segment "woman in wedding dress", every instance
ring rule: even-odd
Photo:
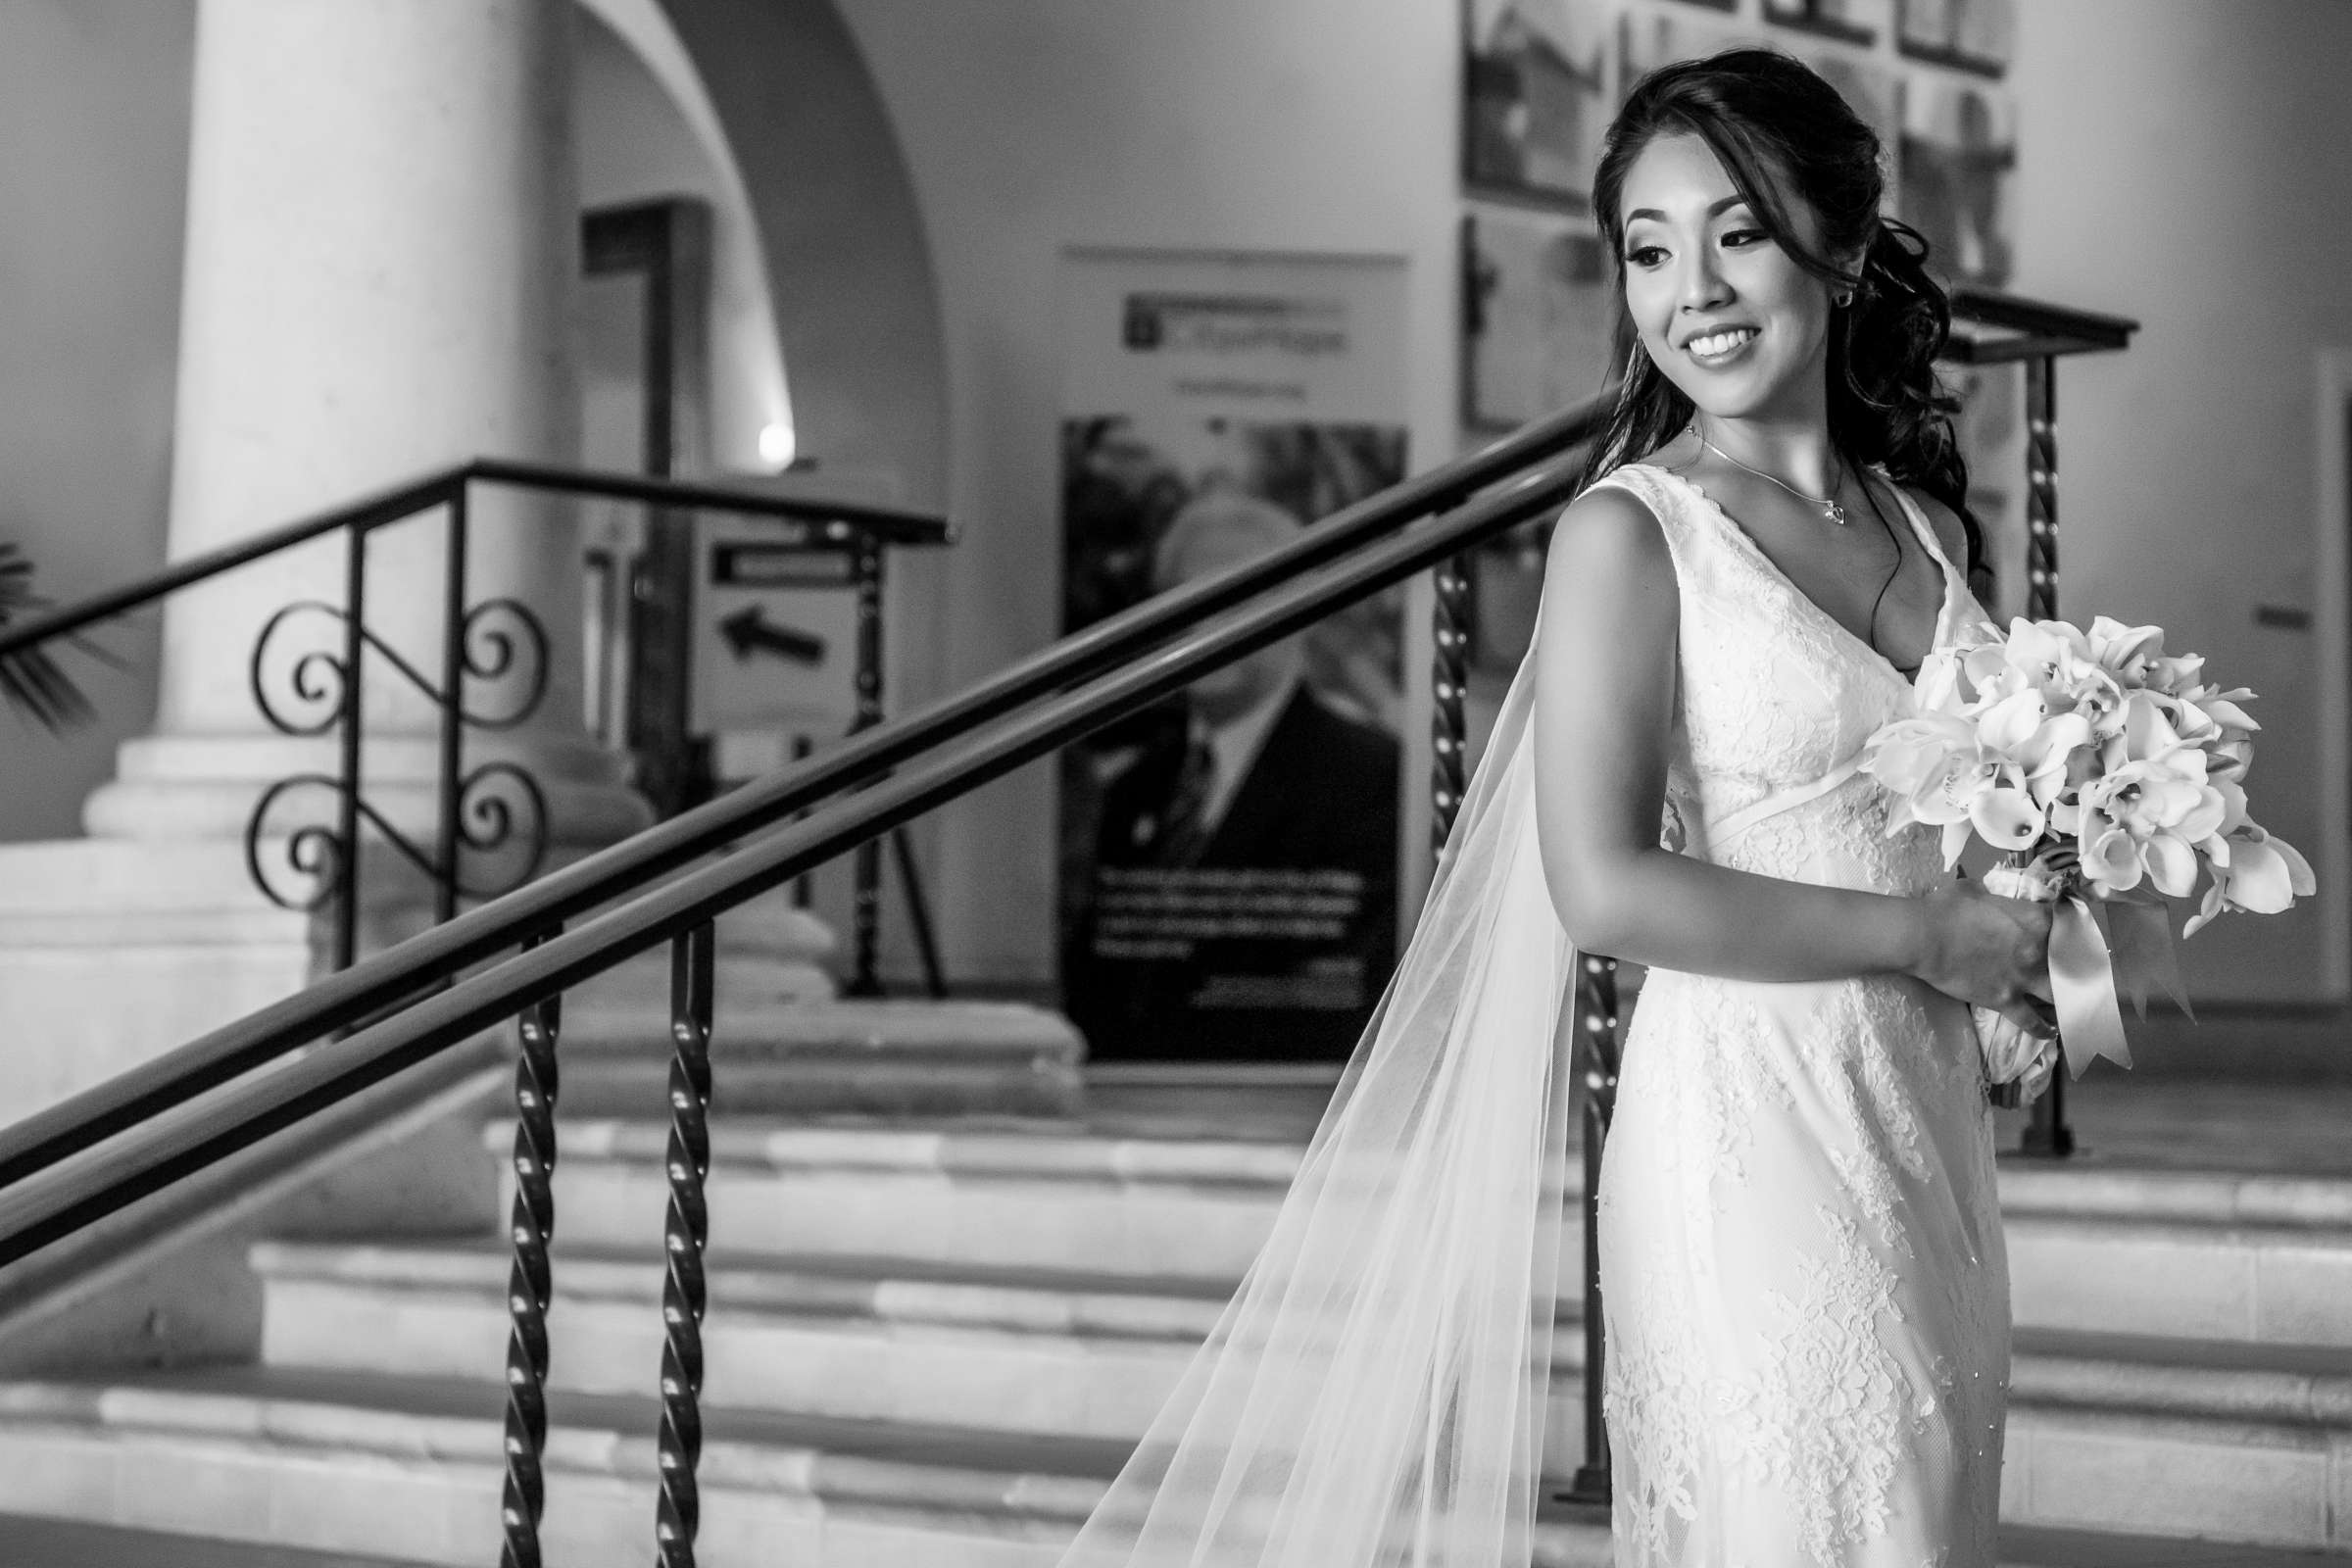
[[[1915,702],[1907,676],[1930,648],[1984,616],[1962,575],[1980,549],[1934,361],[1949,319],[1915,232],[1880,218],[1879,141],[1825,81],[1788,56],[1745,49],[1660,70],[1637,84],[1607,136],[1593,206],[1617,258],[1630,368],[1584,490],[1555,526],[1535,641],[1502,707],[1416,929],[1257,1258],[1200,1353],[1061,1560],[1066,1568],[1524,1568],[1536,1554],[1551,1368],[1570,1122],[1563,1009],[1583,948],[1650,966],[1631,1030],[1598,1197],[1617,1564],[1632,1568],[1992,1568],[2010,1313],[1987,1104],[1968,1005],[1981,1003],[2044,1035],[2047,911],[1945,876],[1932,829],[1888,833],[1877,784],[1857,769],[1863,739]]]
[[[1753,50],[1657,72],[1635,90],[1612,131],[1594,182],[1595,212],[1618,257],[1635,362],[1601,462],[1624,456],[1562,517],[1549,560],[1533,724],[1539,835],[1559,909],[1577,944],[1651,966],[1632,1026],[1598,1195],[1618,1564],[1980,1568],[1992,1562],[2011,1327],[1985,1082],[1967,1003],[1993,1004],[2042,1034],[2046,912],[1947,878],[1934,828],[1886,833],[1886,795],[1857,766],[1865,738],[1914,707],[1910,678],[1929,650],[1985,617],[1962,574],[1978,544],[1961,512],[1966,477],[1931,369],[1949,313],[1908,231],[1881,219],[1877,139],[1820,77],[1784,56]]]

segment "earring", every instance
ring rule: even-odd
[[[1833,305],[1838,308],[1846,308],[1851,306],[1855,297],[1855,291],[1849,288],[1833,295]]]

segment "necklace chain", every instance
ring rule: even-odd
[[[1841,503],[1836,499],[1836,482],[1829,496],[1819,498],[1808,495],[1774,475],[1741,461],[1716,446],[1693,424],[1690,430],[1703,446],[1734,466],[1775,484],[1793,496],[1820,510],[1825,517],[1842,527],[1848,525],[1849,519]]]

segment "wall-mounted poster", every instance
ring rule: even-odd
[[[1764,15],[1773,23],[1862,45],[1870,45],[1886,26],[1891,0],[1764,0]]]
[[[2017,155],[2014,107],[2003,90],[1959,81],[1919,79],[1910,83],[1904,99],[1904,127],[1900,142],[1899,216],[1922,232],[1932,246],[1929,268],[1946,280],[1972,282],[1997,288],[2007,284],[2013,266],[2011,184]]]
[[[1345,1059],[1370,1017],[1396,957],[1400,779],[1401,591],[1392,590],[1201,678],[1175,698],[1062,752],[1059,921],[1064,1005],[1098,1058]],[[1074,628],[1284,544],[1308,523],[1404,477],[1407,301],[1401,261],[1081,251],[1065,258],[1061,464],[1065,628]]]
[[[1463,378],[1465,423],[1480,432],[1508,428],[1602,392],[1612,370],[1613,276],[1603,242],[1590,219],[1482,205],[1463,218],[1465,372]]]
[[[2016,20],[2015,0],[1897,0],[1897,42],[1901,52],[1912,58],[1992,75],[2003,74],[2014,54]]]
[[[1464,0],[1464,178],[1470,186],[1492,193],[1571,205],[1585,202],[1610,111],[1607,47],[1610,31],[1606,0]]]

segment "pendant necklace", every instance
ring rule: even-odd
[[[1842,527],[1848,525],[1849,519],[1842,505],[1837,500],[1835,484],[1830,496],[1819,498],[1810,496],[1766,471],[1744,463],[1711,443],[1693,424],[1690,428],[1700,444],[1734,466],[1771,482],[1809,505],[1819,509],[1824,516]]]

